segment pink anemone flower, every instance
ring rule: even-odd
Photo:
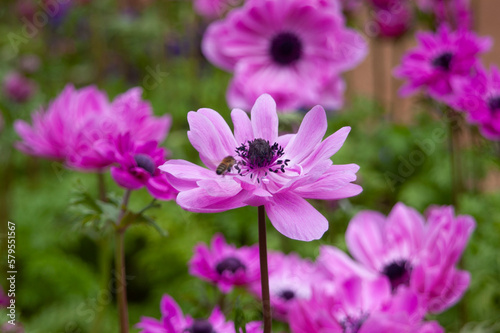
[[[188,315],[184,316],[182,310],[172,297],[168,295],[164,295],[160,304],[162,319],[160,320],[148,317],[141,317],[141,321],[134,326],[139,329],[141,333],[210,333],[214,332],[221,333],[235,333],[234,323],[226,320],[219,308],[215,308],[207,319],[194,319]],[[246,325],[246,329],[248,333],[262,333],[261,322],[251,322]]]
[[[357,214],[350,222],[346,232],[346,241],[350,254],[368,269],[383,275],[387,277],[394,292],[407,287],[417,292],[420,297],[424,299],[427,309],[432,312],[441,312],[455,304],[462,296],[468,287],[470,279],[470,273],[454,268],[460,257],[475,226],[473,217],[460,215],[455,217],[452,207],[435,207],[429,210],[427,221],[418,212],[402,203],[397,203],[387,218],[378,212],[368,211],[363,211]]]
[[[269,278],[270,300],[274,318],[284,321],[288,321],[288,313],[290,308],[297,300],[310,298],[313,284],[317,279],[314,274],[316,270],[313,263],[300,257],[294,253],[286,255],[278,252],[269,252],[268,257],[270,271]],[[260,280],[250,285],[250,291],[259,297],[262,297]]]
[[[18,72],[10,72],[4,77],[3,82],[3,90],[5,95],[14,102],[21,103],[25,102],[31,98],[34,94],[37,88],[37,86],[35,82]]]
[[[235,73],[226,96],[230,107],[249,109],[260,95],[267,92],[277,101],[279,111],[287,112],[320,104],[329,109],[338,109],[342,104],[342,91],[337,84],[341,73],[353,68],[363,60],[368,52],[366,43],[359,33],[346,27],[342,14],[336,9],[323,0],[254,0],[246,2],[244,6],[231,11],[225,19],[212,23],[206,31],[202,44],[203,53],[213,64],[223,69]]]
[[[481,66],[475,76],[464,78],[460,80],[456,80],[454,86],[457,91],[456,97],[452,104],[453,107],[466,112],[469,121],[478,125],[483,135],[487,138],[493,140],[500,140],[500,71],[496,66],[492,66],[489,73]]]
[[[49,105],[46,110],[39,110],[32,117],[33,121],[32,125],[20,120],[16,121],[14,125],[16,131],[23,141],[16,143],[17,148],[28,154],[62,161],[70,167],[82,170],[98,170],[109,166],[114,161],[100,154],[96,148],[96,144],[104,140],[111,145],[118,135],[130,132],[133,141],[154,141],[161,142],[167,135],[171,121],[169,116],[154,118],[150,104],[141,98],[141,88],[134,88],[119,96],[110,104],[105,94],[92,85],[78,90],[69,84]]]
[[[419,303],[418,297],[411,290],[407,290],[394,296],[391,293],[391,287],[387,280],[382,278],[369,280],[354,276],[334,283],[325,282],[314,287],[312,297],[308,300],[300,300],[292,306],[289,316],[291,330],[295,333],[323,332],[338,333],[352,332],[361,333],[398,333],[402,332],[415,333],[441,333],[445,331],[435,322],[422,322],[425,313]]]
[[[106,156],[118,166],[111,166],[110,172],[112,177],[121,187],[132,190],[136,190],[145,187],[154,198],[162,200],[173,200],[178,193],[169,183],[165,174],[161,173],[157,167],[165,162],[165,150],[157,145],[157,141],[137,142],[132,141],[129,131],[126,134],[117,136],[112,145],[105,141],[96,143],[97,149],[102,155]]]
[[[211,241],[211,250],[204,244],[197,245],[195,248],[195,253],[189,264],[189,270],[190,274],[217,285],[222,292],[227,293],[231,291],[234,286],[243,286],[260,280],[259,251],[257,246],[235,248],[237,247],[227,244],[222,234],[216,234]]]
[[[215,110],[203,109],[188,113],[188,121],[190,125],[188,136],[191,144],[198,150],[201,160],[209,169],[181,160],[169,160],[160,169],[168,174],[172,186],[180,191],[176,202],[184,209],[195,212],[220,212],[248,205],[255,206],[264,206],[271,222],[278,231],[290,238],[307,241],[320,238],[328,228],[328,220],[303,198],[333,200],[354,196],[362,191],[360,186],[352,183],[360,166],[354,164],[342,165],[333,165],[331,158],[341,147],[351,128],[345,127],[323,140],[327,127],[326,113],[321,106],[316,106],[306,114],[297,133],[278,136],[278,119],[275,102],[267,93],[257,100],[251,112],[251,121],[245,111],[234,109],[231,114],[234,125],[234,135],[225,121]],[[224,160],[232,161],[224,171],[220,173],[219,165]]]
[[[492,44],[491,38],[476,36],[473,32],[462,29],[453,33],[446,25],[442,25],[436,33],[422,32],[417,34],[419,45],[407,53],[403,58],[400,66],[395,69],[394,76],[408,80],[400,91],[401,95],[406,96],[412,94],[421,89],[433,98],[446,102],[455,97],[452,85],[452,80],[458,77],[466,77],[472,75],[479,62],[479,55],[489,50]]]

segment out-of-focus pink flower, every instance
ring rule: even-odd
[[[3,290],[2,286],[0,286],[0,308],[4,308],[10,305],[10,299],[7,295]]]
[[[30,73],[30,74],[35,72],[40,68],[41,62],[40,58],[37,55],[33,54],[30,54],[20,57],[19,62],[19,67],[22,72],[26,73]]]
[[[355,259],[373,271],[386,276],[390,282],[393,291],[398,291],[404,286],[408,287],[416,292],[424,300],[428,310],[434,312],[441,312],[455,304],[462,296],[468,287],[470,277],[468,272],[455,269],[455,267],[475,226],[473,218],[469,216],[454,216],[453,207],[434,207],[429,212],[426,223],[424,217],[415,210],[398,202],[387,218],[378,212],[364,211],[357,214],[350,222],[346,232],[346,242],[349,250]]]
[[[24,102],[31,98],[35,92],[37,88],[36,83],[32,80],[28,78],[17,72],[10,72],[4,77],[3,82],[3,91],[6,97],[15,102],[20,103]]]
[[[212,63],[221,68],[234,73],[227,95],[228,102],[231,107],[249,109],[261,94],[267,93],[274,97],[280,111],[291,111],[320,104],[329,109],[338,108],[342,103],[341,91],[331,82],[337,82],[340,73],[353,68],[363,60],[367,53],[367,46],[360,34],[353,30],[346,28],[343,16],[336,10],[325,10],[325,4],[317,0],[254,0],[246,2],[244,6],[230,12],[225,19],[211,24],[205,34],[202,45],[203,53]]]
[[[13,325],[8,322],[7,322],[0,326],[0,332],[5,333],[26,333],[22,324],[16,321],[15,324],[16,325]]]
[[[478,125],[483,135],[487,138],[493,140],[500,140],[500,70],[493,65],[489,73],[480,65],[476,75],[455,80],[453,85],[456,92],[455,97],[451,104],[453,108],[466,112],[470,122]]]
[[[195,253],[189,264],[189,270],[190,274],[217,285],[222,292],[227,293],[231,291],[234,286],[244,286],[260,280],[259,251],[257,246],[235,248],[237,247],[227,244],[222,234],[216,234],[211,241],[211,250],[204,244],[197,245],[195,248]]]
[[[399,1],[387,8],[377,8],[374,10],[375,16],[375,20],[377,31],[378,36],[394,38],[403,35],[411,26],[413,19],[413,11],[411,5],[408,1]]]
[[[219,308],[215,308],[207,319],[194,319],[188,315],[184,316],[183,312],[173,298],[168,295],[164,295],[161,301],[160,308],[162,316],[161,320],[148,317],[142,317],[141,320],[135,327],[140,329],[140,333],[182,333],[186,332],[195,333],[215,332],[220,333],[235,333],[234,325],[232,321],[227,321]],[[246,325],[247,333],[261,333],[260,323],[256,322],[251,322]]]
[[[387,280],[382,278],[374,279],[363,279],[359,277],[353,277],[333,283],[325,282],[315,287],[312,296],[309,300],[300,300],[293,305],[289,314],[290,329],[295,333],[323,332],[336,333],[354,332],[361,333],[398,333],[402,332],[417,333],[443,333],[443,329],[435,322],[422,322],[425,313],[420,305],[419,300],[415,293],[410,290],[406,290],[396,295],[391,295],[391,287]]]
[[[407,53],[403,58],[400,66],[395,69],[394,76],[408,80],[400,91],[401,95],[406,96],[414,93],[419,89],[423,89],[427,94],[436,99],[445,102],[454,97],[451,81],[457,77],[466,77],[472,74],[479,63],[479,55],[489,50],[492,44],[491,37],[479,37],[470,31],[462,30],[451,32],[447,26],[442,25],[436,33],[422,32],[417,34],[419,45]]]
[[[190,126],[188,136],[191,144],[198,150],[201,160],[209,169],[181,160],[169,160],[160,169],[168,174],[171,184],[180,191],[176,202],[184,209],[196,212],[219,212],[248,205],[255,206],[264,206],[271,222],[279,232],[288,237],[301,240],[319,239],[328,228],[328,221],[312,206],[303,198],[332,200],[354,196],[361,192],[361,187],[351,183],[356,179],[357,165],[333,165],[330,157],[341,148],[351,128],[345,127],[323,140],[327,127],[326,113],[321,106],[316,106],[306,114],[297,133],[278,136],[278,120],[275,101],[267,94],[260,96],[251,111],[251,121],[245,111],[234,109],[231,114],[234,125],[234,136],[224,119],[215,110],[205,109],[187,113]],[[234,164],[229,171],[220,175],[215,172],[221,161],[228,156],[233,156]]]
[[[208,19],[214,19],[222,17],[228,10],[241,4],[244,0],[194,0],[193,6],[195,11],[200,15]]]
[[[269,268],[269,278],[270,300],[273,311],[273,318],[285,321],[288,321],[288,313],[290,308],[297,300],[304,299],[309,299],[311,295],[313,283],[318,280],[314,274],[316,270],[314,264],[307,260],[302,259],[297,255],[292,253],[287,255],[277,252],[271,252],[268,254]],[[259,297],[262,297],[261,286],[260,280],[250,286],[250,291]]]
[[[420,10],[424,12],[431,13],[435,16],[438,25],[445,23],[456,29],[471,29],[472,25],[472,19],[473,17],[470,5],[470,0],[450,0],[446,1],[440,0],[417,0],[416,3]]]
[[[114,161],[100,154],[96,147],[96,143],[104,140],[110,144],[121,134],[130,132],[133,141],[155,141],[160,142],[166,137],[171,121],[169,115],[158,118],[153,117],[151,106],[141,99],[141,88],[134,88],[119,96],[110,104],[106,95],[95,87],[91,86],[77,90],[69,84],[49,105],[46,110],[41,109],[32,115],[33,123],[31,127],[28,123],[19,120],[15,122],[14,126],[22,141],[17,143],[16,147],[26,153],[32,155],[64,161],[70,167],[85,170],[95,170],[109,166]]]
[[[119,166],[112,166],[110,171],[113,179],[122,187],[128,189],[135,190],[146,187],[150,194],[157,199],[164,200],[173,200],[178,193],[169,183],[165,174],[161,173],[157,166],[164,164],[166,153],[164,149],[159,147],[156,141],[138,142],[132,141],[130,133],[128,131],[126,134],[118,136],[111,145],[105,140],[96,144],[97,151]]]

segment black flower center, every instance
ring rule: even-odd
[[[488,107],[491,111],[500,111],[500,96],[496,96],[498,97],[493,97],[489,99],[488,99],[487,103]]]
[[[449,52],[445,52],[432,60],[432,65],[435,67],[440,68],[446,71],[450,71],[450,64],[453,57],[453,54]]]
[[[215,333],[215,332],[211,323],[206,320],[195,320],[193,324],[183,332],[196,333]]]
[[[401,260],[399,261],[395,261],[384,267],[382,273],[388,277],[390,281],[392,289],[396,290],[398,286],[403,285],[409,285],[411,267],[406,260]]]
[[[359,331],[363,324],[366,319],[367,319],[368,315],[364,314],[366,315],[362,315],[358,318],[354,317],[346,317],[341,323],[341,325],[343,329],[342,333],[356,333]]]
[[[291,290],[288,289],[284,290],[279,293],[279,297],[285,300],[285,301],[289,301],[295,298],[295,293]]]
[[[156,168],[155,162],[153,160],[150,156],[143,154],[135,154],[134,159],[137,164],[137,166],[143,169],[149,173],[153,176]]]
[[[272,172],[276,173],[280,171],[284,173],[285,171],[285,166],[288,166],[289,159],[282,160],[278,159],[284,154],[283,148],[276,143],[272,145],[266,140],[258,138],[241,145],[240,147],[236,148],[236,152],[241,159],[238,163],[237,169],[239,174],[243,176],[250,174],[250,178],[255,177],[260,184],[260,178],[267,176],[268,172]]]
[[[245,270],[246,268],[244,264],[237,258],[233,257],[228,257],[220,261],[216,266],[216,270],[220,276],[221,275],[226,271],[230,271],[234,274],[237,270],[241,269]]]
[[[298,37],[294,34],[289,32],[282,32],[274,36],[272,40],[271,39],[270,52],[273,61],[281,65],[289,65],[295,62],[301,58],[302,54],[302,43]]]

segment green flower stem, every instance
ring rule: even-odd
[[[101,170],[97,172],[98,192],[98,196],[99,200],[104,201],[104,202],[107,201],[106,194],[106,186],[104,176],[104,171],[101,171]]]
[[[258,219],[259,241],[260,268],[261,272],[262,303],[263,307],[264,333],[270,333],[271,331],[272,321],[270,303],[269,280],[268,272],[267,253],[266,225],[266,217],[265,210],[264,206],[258,206]]]
[[[119,316],[120,333],[129,333],[128,314],[128,310],[126,290],[126,280],[124,242],[124,237],[127,225],[123,226],[121,224],[127,210],[127,207],[131,192],[131,190],[127,190],[124,195],[119,215],[117,221],[115,239],[116,239],[115,248],[115,253],[116,285]]]

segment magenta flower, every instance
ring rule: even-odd
[[[148,317],[142,317],[141,320],[135,327],[140,329],[140,333],[183,333],[187,332],[192,333],[210,333],[214,332],[221,333],[235,333],[234,325],[232,321],[227,321],[219,308],[215,308],[207,319],[194,319],[188,315],[184,316],[183,312],[173,298],[168,295],[164,295],[161,301],[160,307],[162,319],[160,320]],[[257,322],[251,322],[246,325],[247,333],[260,333],[263,331],[260,328],[261,323]]]
[[[308,300],[300,300],[292,306],[289,316],[291,330],[295,333],[324,332],[335,333],[355,332],[360,333],[398,333],[402,332],[417,333],[440,333],[445,331],[435,322],[421,322],[425,313],[420,306],[418,298],[410,289],[393,296],[391,292],[391,287],[387,280],[382,278],[372,280],[368,280],[357,277],[352,277],[346,280],[339,281],[334,284],[326,282],[319,284],[314,288],[312,297]]]
[[[247,285],[259,280],[260,276],[259,255],[257,246],[235,248],[235,246],[227,244],[222,234],[216,234],[211,241],[211,250],[204,244],[197,245],[195,248],[195,253],[189,264],[189,270],[190,274],[217,285],[222,292],[227,293],[231,291],[234,286],[242,286]]]
[[[445,102],[454,96],[451,81],[459,77],[466,77],[472,74],[475,68],[479,63],[479,55],[489,50],[493,41],[487,37],[477,37],[472,31],[460,30],[452,33],[444,24],[436,33],[422,32],[417,34],[419,45],[407,53],[403,58],[401,65],[394,70],[394,76],[407,80],[406,84],[401,88],[400,93],[404,96],[409,95],[420,89],[432,97]]]
[[[28,78],[17,72],[10,72],[4,77],[3,82],[3,91],[5,95],[11,100],[15,102],[20,103],[25,102],[31,98],[35,92],[37,88],[36,83],[32,80]]]
[[[468,287],[470,278],[469,273],[455,268],[476,223],[470,216],[454,216],[453,207],[436,207],[431,209],[426,222],[418,212],[402,203],[397,203],[387,218],[378,212],[368,211],[363,211],[357,214],[350,222],[346,232],[346,242],[350,252],[354,258],[371,270],[387,277],[394,292],[405,285],[418,293],[424,299],[428,310],[434,312],[441,312],[455,304],[462,296]]]
[[[287,322],[289,309],[297,300],[304,299],[309,299],[311,295],[313,283],[318,280],[315,276],[315,267],[313,263],[307,260],[301,259],[297,254],[293,254],[284,255],[283,253],[271,252],[268,256],[270,274],[269,277],[270,299],[273,310],[273,317]],[[250,287],[251,292],[261,298],[262,296],[260,281],[256,281]]]
[[[3,290],[2,286],[0,286],[0,308],[4,308],[10,305],[10,299],[7,295]]]
[[[357,164],[332,165],[331,156],[340,149],[350,130],[349,126],[343,128],[322,141],[327,129],[326,113],[321,106],[316,106],[306,114],[297,133],[278,136],[278,120],[275,101],[268,95],[262,95],[256,102],[251,112],[251,121],[243,110],[234,109],[231,114],[234,125],[234,135],[222,117],[215,110],[205,109],[187,113],[190,126],[188,137],[191,144],[199,151],[201,160],[209,169],[181,160],[169,160],[160,169],[168,174],[172,186],[180,191],[176,202],[184,209],[196,212],[219,212],[248,205],[255,206],[264,206],[271,222],[279,232],[288,237],[301,240],[319,239],[328,228],[328,221],[312,206],[303,198],[333,200],[354,196],[361,192],[361,187],[350,182],[356,180]],[[215,171],[226,156],[233,156],[235,164],[220,175]]]
[[[165,162],[165,150],[157,146],[157,141],[137,142],[132,141],[131,135],[128,131],[125,135],[118,135],[111,146],[105,139],[96,143],[96,150],[111,161],[119,166],[112,166],[110,170],[112,177],[121,187],[132,190],[136,190],[145,187],[154,198],[162,200],[173,200],[178,193],[169,183],[165,174],[161,173],[157,167]]]
[[[376,7],[374,11],[374,15],[376,31],[379,36],[393,38],[403,35],[411,26],[413,19],[413,12],[410,2],[403,0],[390,2],[392,3],[386,7]]]
[[[227,93],[228,102],[231,107],[249,109],[261,94],[268,93],[276,100],[280,111],[292,111],[299,108],[320,104],[329,109],[339,108],[342,103],[342,94],[338,87],[340,73],[353,68],[363,60],[367,53],[367,46],[361,35],[345,26],[344,18],[338,10],[325,10],[325,1],[315,0],[253,0],[246,2],[244,6],[231,11],[224,20],[218,21],[210,25],[204,36],[202,46],[204,54],[213,64],[234,74]]]
[[[93,86],[83,88],[78,90],[69,85],[51,102],[46,110],[39,110],[32,117],[34,122],[31,126],[23,121],[16,121],[14,125],[17,132],[22,139],[15,147],[28,154],[63,161],[70,167],[86,170],[93,170],[107,167],[114,161],[100,154],[96,148],[96,143],[104,140],[111,144],[118,135],[130,132],[134,141],[162,141],[165,137],[170,126],[170,116],[165,116],[158,118],[153,117],[150,105],[141,99],[141,89],[135,88],[119,96],[110,104],[106,95]]]
[[[478,67],[477,75],[454,81],[454,87],[457,92],[456,97],[451,105],[455,108],[466,112],[469,121],[478,125],[483,135],[492,140],[500,140],[500,70],[493,65],[489,73],[482,67]]]

